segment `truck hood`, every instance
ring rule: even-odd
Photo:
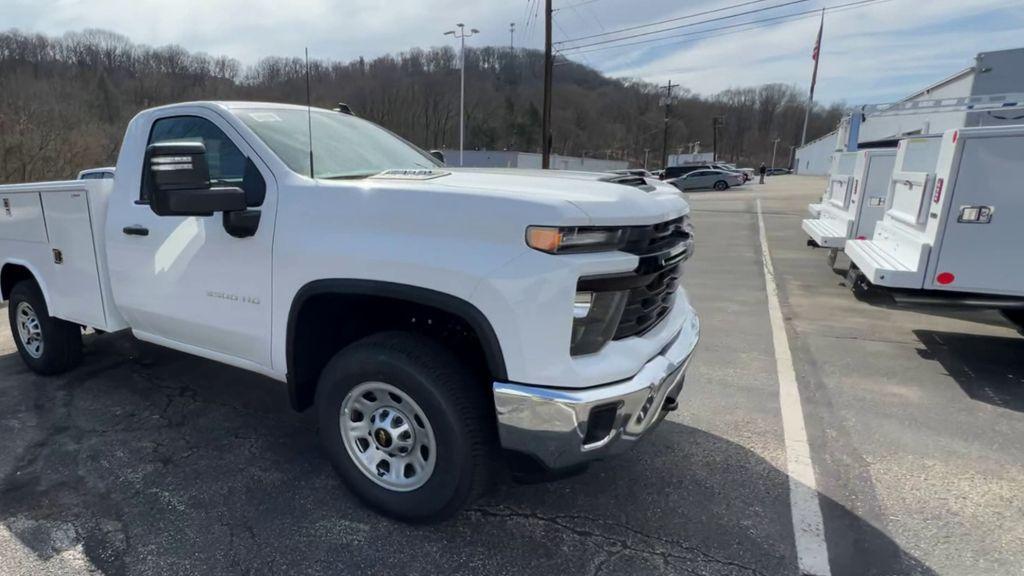
[[[615,174],[550,170],[504,169],[440,169],[422,173],[420,178],[412,177],[403,171],[394,174],[387,172],[374,176],[369,179],[383,184],[390,180],[400,180],[411,188],[420,186],[457,192],[521,200],[535,200],[541,203],[563,202],[571,204],[588,216],[592,225],[646,225],[679,217],[689,212],[689,206],[676,188],[651,179],[646,180]]]

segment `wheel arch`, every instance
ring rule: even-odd
[[[42,277],[32,264],[21,260],[9,259],[0,266],[0,301],[9,301],[11,290],[20,282],[24,280],[31,280],[35,282],[42,293],[45,302],[48,309],[52,309],[47,287]]]
[[[485,369],[494,380],[507,380],[507,371],[499,340],[489,320],[475,305],[459,297],[423,287],[383,281],[355,279],[322,279],[306,283],[296,294],[289,309],[285,348],[289,399],[293,408],[300,411],[312,406],[318,377],[322,369],[333,354],[354,340],[378,331],[394,328],[394,315],[407,311],[433,311],[447,318],[463,322],[471,331]],[[373,306],[388,306],[384,313],[392,321],[355,327],[351,334],[331,334],[343,344],[332,349],[314,349],[307,340],[311,330],[323,328],[328,319],[324,317],[310,318],[311,314],[321,312],[325,302],[335,305],[341,305],[346,312],[358,309],[355,315],[365,323],[367,314],[373,316],[374,310],[359,308],[368,302]]]

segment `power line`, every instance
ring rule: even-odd
[[[527,0],[527,10],[523,33],[524,45],[531,37],[531,32],[536,19],[536,13],[535,4],[540,0]]]
[[[529,16],[530,18],[532,4],[534,0],[526,0],[526,4],[524,10],[521,29],[522,29],[524,34],[526,33],[529,22]]]
[[[536,31],[538,18],[539,18],[541,7],[541,2],[547,0],[536,0],[533,16],[533,22],[532,26],[530,30],[530,37],[531,39]]]
[[[553,15],[552,21],[556,28],[560,31],[563,36],[569,36],[565,30],[558,21]],[[593,68],[593,65],[590,61],[585,55],[581,55],[583,59],[587,64],[589,66]],[[561,54],[559,50],[555,49],[557,54]]]
[[[656,41],[669,40],[676,38],[691,38],[686,40],[668,42],[651,46],[653,48],[664,46],[670,46],[693,42],[747,32],[752,30],[809,18],[821,12],[816,10],[814,14],[797,17],[786,16],[789,20],[770,22],[761,26],[751,22],[689,33],[663,38],[646,40],[622,45],[606,46],[582,50],[568,54],[559,53],[565,57],[588,54],[594,52],[626,48]],[[719,34],[712,34],[702,35],[710,32],[734,27],[737,26],[750,26],[747,28],[743,28]]]
[[[632,26],[611,31],[566,40],[559,43],[565,43],[572,42],[635,30],[663,24],[710,14],[725,11],[750,5],[765,2],[770,0],[747,0],[747,1],[719,8],[685,15],[671,18],[646,24]]]
[[[607,50],[626,48],[663,40],[672,40],[676,38],[684,38],[695,37],[687,40],[667,42],[660,44],[653,44],[651,48],[676,45],[747,32],[751,30],[759,29],[816,17],[820,15],[820,9],[813,10],[737,24],[733,24],[719,27],[661,38],[643,40],[626,44],[593,48],[572,53],[564,56],[567,58],[572,55],[582,54]],[[892,0],[859,0],[859,1],[825,7],[828,12],[841,12],[859,8],[869,5],[879,4],[894,1]],[[699,35],[722,30],[736,28],[742,26],[749,26],[720,34]]]
[[[678,38],[687,38],[710,32],[739,28],[744,26],[749,27],[722,34],[715,35],[701,36],[689,41],[699,40],[737,33],[768,26],[787,21],[794,21],[807,18],[811,15],[819,15],[821,9],[815,9],[806,11],[716,27],[698,31],[656,38],[646,39],[628,43],[576,51],[582,47],[561,48],[560,52],[567,56],[594,52],[612,49],[624,48]],[[858,0],[858,1],[824,7],[828,11],[839,11],[861,7],[866,5],[887,2],[892,0]],[[687,41],[658,44],[651,47],[666,46],[687,42]],[[612,42],[603,42],[595,45],[604,45]]]
[[[593,17],[595,21],[598,25],[602,32],[607,30],[600,19],[596,11],[590,6],[586,6],[585,8],[588,13]]]
[[[741,12],[734,14],[717,17],[704,20],[656,30],[643,32],[618,38],[605,40],[564,48],[566,50],[570,50],[584,48],[622,41],[645,36],[671,31],[734,18],[741,16],[749,15],[796,4],[808,2],[810,0],[791,0],[781,4]]]

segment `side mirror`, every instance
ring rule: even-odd
[[[431,150],[430,155],[439,161],[443,164],[445,163],[445,157],[443,152],[439,150]]]
[[[246,209],[246,198],[242,189],[235,187],[211,187],[205,145],[200,142],[153,143],[147,147],[144,168],[145,172],[144,185],[147,190],[151,209],[159,216],[210,216],[216,212],[232,212]]]

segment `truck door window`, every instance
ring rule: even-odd
[[[206,148],[206,157],[210,172],[211,186],[231,185],[241,187],[246,170],[246,158],[225,133],[210,121],[197,116],[180,116],[160,119],[153,124],[147,144],[162,142],[202,142]],[[148,203],[145,187],[140,186],[140,203]]]

